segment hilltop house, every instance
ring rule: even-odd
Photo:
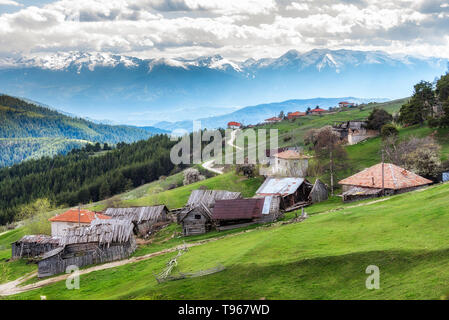
[[[183,233],[184,236],[203,234],[211,230],[212,226],[212,211],[217,200],[229,200],[242,198],[241,193],[222,190],[193,190],[186,205],[178,215],[178,223],[182,225]]]
[[[242,126],[242,124],[238,122],[232,121],[230,123],[229,121],[227,125],[229,129],[240,129]]]
[[[311,114],[317,115],[327,112],[327,110],[323,109],[322,109],[317,106],[317,107],[311,110],[310,111]]]
[[[270,117],[272,118],[265,119],[264,122],[268,124],[278,123],[278,122],[282,121],[282,119],[278,117]]]
[[[290,112],[287,114],[287,118],[290,120],[298,118],[305,116],[306,116],[306,112],[301,112],[298,111],[294,112]]]
[[[333,132],[337,133],[340,137],[340,139],[346,142],[351,145],[358,143],[369,138],[378,136],[379,132],[376,130],[371,130],[367,129],[367,121],[361,120],[355,120],[351,121],[335,122],[332,128]]]
[[[340,108],[349,107],[354,107],[355,105],[355,103],[354,103],[343,101],[344,102],[339,102],[338,105]]]
[[[144,237],[158,229],[162,226],[167,224],[168,220],[169,220],[167,216],[168,210],[165,205],[157,205],[159,206],[140,207],[118,208],[108,208],[105,213],[107,215],[113,218],[121,220],[127,220],[131,222],[134,226],[134,234],[141,237]]]
[[[106,215],[99,213],[83,209],[76,208],[72,208],[65,212],[49,219],[51,223],[51,232],[52,236],[62,236],[67,228],[78,226],[89,226],[93,220],[98,219],[110,219],[110,217]]]
[[[346,202],[382,196],[384,194],[389,195],[406,192],[431,184],[433,182],[414,173],[393,164],[387,163],[380,163],[375,165],[349,177],[338,182],[342,187],[343,191],[342,196],[344,201]]]
[[[68,266],[75,265],[78,267],[128,258],[136,250],[136,244],[133,232],[133,224],[126,220],[120,220],[114,219],[102,220],[98,219],[92,221],[92,224],[88,226],[72,227],[67,229],[60,241],[60,245],[54,249],[45,253],[42,258],[38,263],[38,277],[41,278],[65,272]]]
[[[272,177],[268,177],[264,182],[259,188],[256,192],[256,197],[268,197],[266,196],[280,197],[280,203],[279,207],[282,209],[287,209],[294,206],[298,205],[298,203],[304,203],[304,204],[309,202],[309,196],[312,189],[313,185],[303,178],[291,177],[280,178]]]

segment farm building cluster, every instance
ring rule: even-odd
[[[313,185],[303,178],[282,177],[278,178],[269,177],[259,189],[253,198],[243,198],[241,193],[222,190],[193,190],[185,207],[170,212],[165,205],[121,208],[108,208],[103,212],[96,212],[74,207],[50,219],[52,235],[27,235],[12,244],[12,259],[26,259],[36,262],[38,266],[38,277],[45,277],[64,272],[68,266],[76,265],[78,267],[128,258],[136,250],[137,244],[136,238],[145,238],[174,221],[181,225],[183,236],[203,234],[213,230],[221,231],[246,226],[257,223],[274,222],[293,206],[302,206],[327,199],[327,187],[318,180]]]

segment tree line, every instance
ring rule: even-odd
[[[107,145],[88,145],[81,149],[75,149],[66,155],[60,155],[25,161],[9,168],[0,169],[0,225],[13,221],[20,210],[21,206],[43,198],[49,199],[56,206],[72,206],[83,203],[95,202],[155,180],[163,175],[167,175],[177,169],[170,160],[170,149],[176,142],[171,141],[167,135],[157,135],[148,139],[129,144],[121,143],[113,150]],[[106,151],[97,154],[96,151]]]

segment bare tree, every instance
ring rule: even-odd
[[[318,161],[317,165],[324,168],[328,167],[329,169],[330,177],[331,193],[333,196],[334,186],[334,181],[335,171],[338,169],[344,168],[345,164],[345,160],[347,159],[347,154],[341,143],[340,136],[333,131],[331,126],[327,126],[320,129],[316,134],[316,138],[314,144],[314,148],[316,157]]]
[[[412,137],[406,140],[401,141],[395,136],[390,136],[384,140],[382,148],[385,155],[386,160],[413,172],[420,175],[431,177],[435,177],[439,172],[441,167],[440,152],[441,147],[438,145],[432,137],[428,137],[422,138]]]

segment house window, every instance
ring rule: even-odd
[[[195,219],[199,219],[197,220],[201,219],[201,215],[195,215]]]

